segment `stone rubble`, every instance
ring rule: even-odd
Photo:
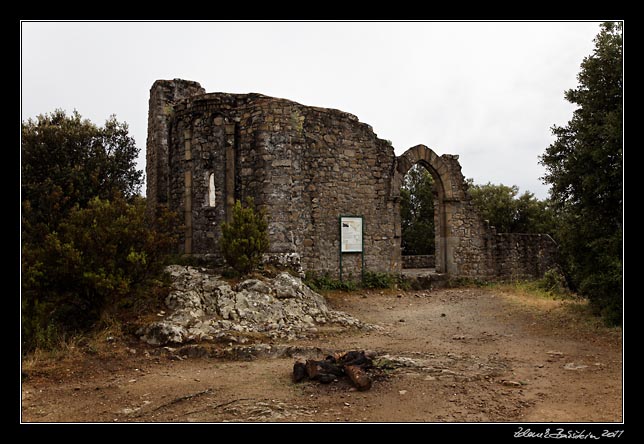
[[[208,273],[206,269],[187,266],[173,265],[166,268],[173,281],[172,290],[164,302],[170,311],[164,317],[143,327],[137,332],[143,341],[153,345],[179,344],[202,341],[220,341],[230,343],[245,343],[257,337],[292,340],[318,331],[317,325],[338,324],[343,327],[371,329],[375,327],[364,323],[345,313],[330,309],[323,297],[314,292],[299,279],[284,272],[271,279],[248,278],[233,287],[218,276]]]

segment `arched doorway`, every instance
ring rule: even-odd
[[[426,167],[417,162],[407,173],[403,178],[400,194],[400,204],[401,232],[400,241],[403,269],[435,269],[436,235],[434,227],[438,225],[435,220],[436,213],[434,209],[437,194],[433,177]]]
[[[396,180],[394,181],[395,191],[399,195],[401,186],[405,176],[414,165],[421,165],[430,173],[433,179],[435,196],[434,207],[435,251],[436,271],[440,273],[447,273],[451,271],[450,262],[448,258],[448,232],[446,212],[446,202],[453,199],[449,178],[449,168],[441,158],[431,149],[423,145],[418,145],[411,148],[396,159]]]

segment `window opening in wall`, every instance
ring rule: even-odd
[[[215,187],[214,177],[214,173],[209,174],[208,191],[208,205],[211,207],[215,207],[216,200]]]

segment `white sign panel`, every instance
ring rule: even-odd
[[[363,243],[362,240],[362,224],[363,222],[362,217],[340,217],[341,225],[341,252],[345,253],[350,252],[362,252]]]

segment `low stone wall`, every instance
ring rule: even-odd
[[[436,264],[435,255],[403,255],[402,258],[402,268],[405,269],[430,268],[435,268]]]
[[[548,270],[557,266],[557,244],[549,235],[545,234],[498,233],[495,237],[493,262],[495,269],[493,274],[503,279],[516,279],[540,277]]]

